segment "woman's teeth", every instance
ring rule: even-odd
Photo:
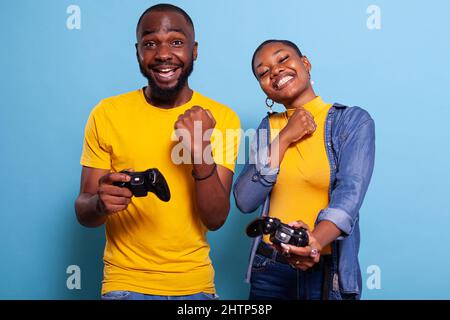
[[[276,83],[276,87],[279,88],[281,87],[286,83],[294,77],[292,76],[286,76],[282,78]]]

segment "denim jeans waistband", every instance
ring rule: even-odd
[[[262,241],[261,241],[256,252],[256,253],[273,260],[284,264],[289,264],[289,263],[286,257],[281,253],[272,247],[268,244]],[[331,255],[325,255],[321,256],[320,261],[311,268],[306,271],[308,272],[313,272],[321,270],[323,270],[324,266],[331,263]]]

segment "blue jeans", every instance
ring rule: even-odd
[[[282,263],[259,254],[256,254],[253,261],[252,270],[250,281],[251,286],[249,300],[321,300],[322,296],[324,279],[324,267],[322,264],[312,270],[304,271],[293,268],[286,263]]]
[[[218,300],[219,298],[217,294],[211,294],[203,292],[191,295],[177,296],[163,296],[143,294],[135,292],[129,291],[111,291],[101,296],[103,300]]]

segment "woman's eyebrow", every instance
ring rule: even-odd
[[[281,52],[282,51],[284,50],[282,49],[280,49],[276,51],[271,55],[273,56]],[[261,66],[263,63],[262,62],[256,66],[255,69]]]
[[[271,55],[273,56],[277,54],[283,50],[284,49],[280,49],[276,51]]]

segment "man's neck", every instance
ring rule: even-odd
[[[159,97],[152,94],[150,86],[144,87],[144,93],[146,101],[153,106],[160,108],[167,109],[175,108],[184,104],[191,100],[193,94],[193,90],[189,88],[187,83],[178,93],[170,97]]]

